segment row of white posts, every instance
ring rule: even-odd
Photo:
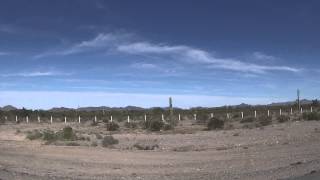
[[[127,117],[127,121],[129,124],[131,120],[129,114]],[[165,122],[164,114],[162,114],[161,117],[162,121]],[[197,120],[197,114],[194,114],[193,117],[194,120]],[[40,116],[37,117],[38,123],[42,122],[41,121]],[[227,119],[230,119],[230,115],[228,112],[226,115]],[[293,113],[293,109],[291,107],[290,111],[290,115],[294,114]],[[81,123],[81,116],[79,116],[78,119],[78,123]],[[257,116],[257,112],[255,109],[254,114],[255,119]],[[269,118],[270,114],[270,110],[267,110],[267,115]],[[243,120],[244,116],[244,112],[241,112],[241,117]],[[147,116],[145,113],[144,118],[145,123],[147,120]],[[181,116],[182,115],[178,114],[178,120],[181,121]],[[29,123],[29,118],[30,117],[26,116],[26,122]],[[53,123],[53,118],[51,115],[50,119],[50,123]],[[67,123],[67,118],[65,115],[64,119],[64,123]],[[282,115],[282,109],[279,109],[279,115]],[[113,122],[113,118],[114,117],[110,116],[110,122]],[[211,118],[215,116],[214,115],[213,113],[210,113],[210,116]],[[15,116],[15,121],[18,122],[18,116]],[[97,116],[95,116],[94,119],[95,122],[97,122]],[[310,112],[313,112],[313,107],[311,107],[310,110]],[[303,109],[301,107],[300,112],[301,113],[303,113]],[[7,119],[7,117],[4,118]]]

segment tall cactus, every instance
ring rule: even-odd
[[[169,116],[171,125],[175,125],[174,119],[173,116],[173,110],[172,99],[173,98],[169,97],[169,104],[170,118]]]

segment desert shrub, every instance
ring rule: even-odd
[[[99,145],[98,144],[96,141],[93,141],[91,144],[91,146],[95,147]]]
[[[212,118],[211,118],[207,124],[207,129],[209,130],[222,129],[224,126],[224,121],[220,119],[214,117]]]
[[[257,126],[267,126],[271,124],[272,122],[272,118],[270,117],[264,116],[262,116],[258,118],[258,120],[257,124],[258,122]]]
[[[49,130],[45,130],[43,133],[43,140],[47,141],[51,141],[49,142],[57,140],[57,136],[53,131]]]
[[[101,134],[97,133],[95,135],[97,139],[102,139],[103,137]]]
[[[204,113],[201,113],[197,114],[197,122],[200,123],[206,123],[209,119],[209,115]]]
[[[163,126],[163,130],[166,130],[164,131],[169,130],[173,130],[174,128],[174,126],[170,124],[165,123]]]
[[[303,116],[302,116],[304,120],[320,120],[320,113],[316,112],[312,112],[308,113],[307,112],[303,113]]]
[[[125,127],[132,129],[134,129],[138,127],[138,124],[134,122],[126,122],[125,125]]]
[[[290,117],[288,116],[282,115],[278,117],[277,120],[280,124],[281,123],[286,122],[290,120]]]
[[[34,130],[29,132],[28,131],[26,138],[30,140],[34,140],[42,138],[43,135],[42,134],[39,130]]]
[[[66,140],[71,140],[75,138],[75,135],[72,128],[69,126],[67,126],[63,128],[62,133],[62,138]]]
[[[112,136],[110,135],[106,136],[105,136],[102,141],[102,146],[104,147],[108,147],[112,145],[117,144],[120,142]]]
[[[239,114],[235,114],[231,117],[234,118],[239,118],[241,116]]]
[[[149,125],[148,129],[152,131],[160,131],[161,129],[164,125],[165,124],[161,121],[150,121],[150,125]]]
[[[80,146],[80,144],[76,142],[68,142],[64,145],[69,146]]]
[[[241,120],[240,123],[250,123],[255,121],[255,118],[250,116],[251,117],[246,117]]]
[[[160,147],[159,146],[158,144],[152,144],[146,143],[148,144],[140,143],[136,143],[132,146],[135,148],[139,150],[154,150]]]
[[[106,125],[107,131],[117,131],[119,129],[119,125],[117,123],[113,122],[108,122]]]

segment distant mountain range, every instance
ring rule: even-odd
[[[168,109],[168,107],[160,107],[144,108],[135,106],[117,107],[113,107],[101,106],[99,107],[85,107],[75,108],[57,107],[47,110],[49,111],[56,112],[69,111],[73,110],[86,111],[103,111],[101,110],[110,111],[121,111],[126,110],[128,111],[133,110],[137,110],[152,109],[157,108]],[[267,106],[282,106],[293,105],[297,102],[295,101],[290,101],[286,102],[281,102],[268,104]],[[0,107],[1,112],[2,111],[7,111],[15,110],[19,109],[15,107],[10,105],[6,105],[8,106]],[[241,108],[252,107],[253,105],[242,103],[242,104],[230,106],[231,107],[237,108]],[[301,105],[305,105],[312,104],[312,100],[303,99],[302,101],[301,99]],[[206,107],[195,107],[193,108],[190,109],[204,108],[208,108]]]

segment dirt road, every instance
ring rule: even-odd
[[[0,125],[0,179],[7,179],[160,179],[259,179],[283,179],[301,176],[320,171],[320,123],[315,121],[308,122],[292,122],[269,126],[262,129],[243,129],[223,131],[201,131],[191,134],[122,134],[113,135],[121,143],[112,149],[100,147],[88,147],[78,146],[74,147],[64,146],[45,145],[41,142],[27,140],[20,134],[16,134],[16,129],[24,129],[33,126],[15,125]],[[134,150],[123,147],[130,146],[133,142],[145,139],[156,139],[159,143],[159,149],[150,151]],[[44,124],[43,127],[50,126]]]

